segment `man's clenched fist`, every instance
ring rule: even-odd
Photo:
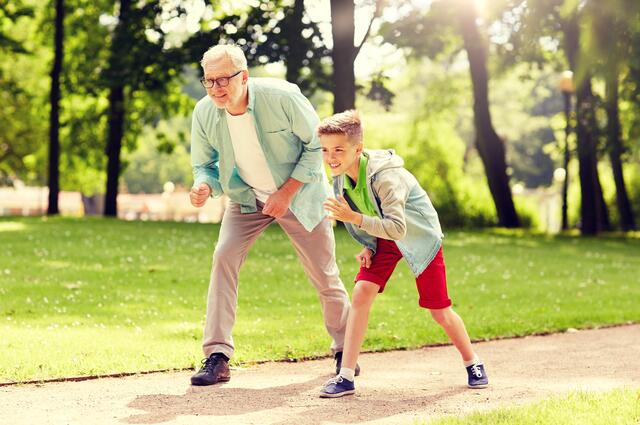
[[[196,207],[201,207],[205,204],[211,193],[211,188],[206,183],[202,183],[196,187],[192,188],[189,194],[190,200],[192,205]]]

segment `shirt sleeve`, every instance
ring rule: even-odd
[[[223,192],[219,179],[219,167],[218,169],[219,157],[218,152],[214,149],[208,141],[207,137],[199,118],[198,108],[196,108],[193,114],[191,136],[191,161],[194,180],[194,187],[202,183],[206,183],[211,189],[211,197],[217,197],[221,196]]]
[[[383,218],[364,215],[360,227],[364,231],[373,236],[389,240],[400,240],[404,238],[406,234],[406,228],[405,207],[409,192],[408,186],[402,179],[394,178],[391,170],[379,173],[374,185],[380,201]]]
[[[322,156],[320,143],[316,131],[319,119],[313,107],[307,98],[298,90],[287,97],[287,106],[289,118],[293,133],[302,141],[302,153],[299,160],[292,173],[291,177],[303,183],[321,182],[323,179]]]

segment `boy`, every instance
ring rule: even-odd
[[[404,257],[416,277],[420,306],[430,310],[432,316],[443,328],[460,353],[468,374],[468,387],[473,388],[484,388],[489,385],[483,364],[473,349],[463,321],[452,309],[446,286],[445,266],[442,253],[442,233],[437,214],[429,198],[414,176],[403,167],[403,160],[391,150],[363,150],[363,132],[359,114],[352,110],[334,115],[322,121],[317,130],[321,142],[324,159],[331,171],[336,199],[328,198],[324,205],[331,218],[342,221],[352,237],[365,247],[356,257],[360,264],[360,270],[355,279],[356,284],[352,297],[352,305],[348,319],[341,370],[337,376],[327,382],[321,391],[320,398],[334,398],[355,393],[354,370],[366,330],[370,308],[377,294],[382,292],[398,261]]]

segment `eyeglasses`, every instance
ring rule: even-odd
[[[220,87],[225,87],[229,85],[230,79],[238,75],[244,71],[241,70],[230,76],[226,77],[222,77],[215,79],[209,79],[203,78],[205,77],[200,78],[200,81],[205,88],[212,88],[216,84]]]

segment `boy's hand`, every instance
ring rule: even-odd
[[[205,204],[211,193],[211,189],[208,184],[202,183],[197,187],[192,187],[189,193],[190,201],[193,206],[197,207],[201,207]]]
[[[344,222],[348,222],[360,226],[362,223],[362,215],[353,211],[343,196],[336,199],[332,198],[328,198],[324,203],[324,208],[331,214],[329,218],[331,219],[338,220]]]
[[[370,249],[366,248],[363,248],[363,249],[360,253],[356,255],[356,258],[359,263],[361,267],[369,268],[371,264],[371,259],[373,255],[373,253]]]

